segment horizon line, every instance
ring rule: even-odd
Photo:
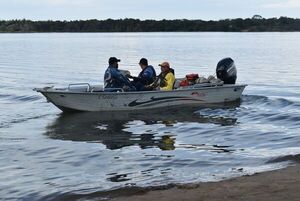
[[[243,17],[231,18],[223,18],[216,20],[218,19],[211,19],[207,20],[198,18],[189,18],[191,19],[185,18],[178,18],[170,19],[166,18],[160,19],[144,19],[127,17],[123,18],[111,18],[99,19],[95,18],[83,19],[35,19],[21,18],[3,19],[0,18],[0,21],[11,21],[16,20],[14,21],[19,21],[23,20],[36,22],[37,21],[80,21],[86,21],[95,20],[99,21],[112,20],[124,20],[128,19],[132,20],[149,21],[147,20],[156,21],[161,21],[165,20],[169,21],[176,20],[182,20],[193,21],[197,20],[206,21],[216,21],[229,20],[244,19],[242,20],[249,19],[261,19],[259,20],[274,19],[284,18],[297,19],[295,20],[300,19],[300,18],[296,17],[295,18],[293,17],[283,16],[271,17],[265,18],[259,15],[253,15],[252,17],[248,17],[244,18]],[[256,16],[260,16],[262,18],[253,18]]]

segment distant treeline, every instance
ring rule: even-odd
[[[197,32],[206,31],[237,32],[273,32],[277,31],[281,32],[290,31],[300,31],[300,19],[297,19],[285,17],[265,19],[258,15],[256,15],[251,18],[241,19],[243,18],[221,20],[217,21],[191,20],[181,19],[183,20],[151,20],[127,19],[121,19],[115,20],[111,19],[103,20],[87,20],[65,21],[45,21],[17,20],[0,20],[0,32],[76,32]]]

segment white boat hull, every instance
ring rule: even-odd
[[[241,98],[242,93],[246,85],[225,85],[221,86],[205,87],[187,89],[179,89],[171,91],[152,91],[130,92],[89,92],[71,91],[67,89],[41,88],[36,90],[44,95],[48,101],[52,103],[63,111],[109,111],[132,110],[148,109],[182,105],[203,105],[223,103],[235,101]]]

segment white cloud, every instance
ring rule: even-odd
[[[46,4],[57,6],[63,5],[80,6],[92,5],[94,2],[95,4],[95,0],[44,0]]]
[[[263,5],[264,8],[300,8],[300,0],[289,0],[280,2],[272,3],[271,3]]]
[[[17,4],[31,5],[35,5],[54,6],[86,6],[93,5],[98,0],[8,0],[4,0],[4,2],[6,1],[10,3]]]

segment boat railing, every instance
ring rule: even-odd
[[[191,85],[191,88],[195,88],[210,87],[222,86],[225,84],[222,82],[218,83],[202,83]]]
[[[68,86],[68,90],[71,91],[76,90],[76,91],[80,89],[85,89],[86,92],[89,92],[91,88],[90,84],[88,83],[72,83],[74,84],[69,84]],[[83,87],[85,88],[80,88]]]
[[[102,91],[107,92],[124,92],[124,89],[122,88],[106,88]]]

